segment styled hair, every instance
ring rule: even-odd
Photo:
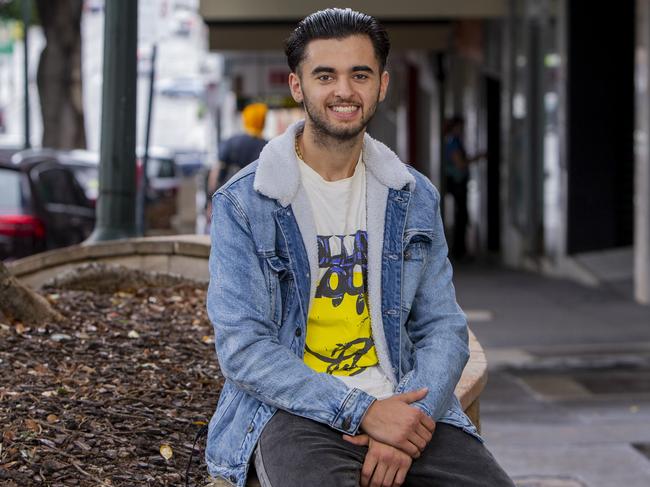
[[[367,35],[372,43],[376,57],[380,65],[380,71],[384,70],[390,48],[390,42],[388,34],[384,27],[373,17],[350,9],[330,8],[318,11],[309,15],[299,22],[297,26],[285,42],[285,52],[288,64],[292,72],[296,72],[297,68],[304,59],[306,48],[309,42],[319,39],[341,39],[356,35]]]

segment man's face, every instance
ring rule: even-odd
[[[291,73],[289,80],[292,95],[297,102],[303,103],[307,114],[307,122],[316,134],[340,141],[346,141],[354,138],[363,132],[375,112],[378,103],[385,98],[389,79],[388,72],[380,72],[380,67],[369,38],[364,35],[356,35],[340,39],[322,39],[311,41],[306,47],[305,58],[298,68],[298,73]]]

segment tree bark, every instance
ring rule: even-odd
[[[60,314],[54,310],[44,298],[19,282],[10,272],[3,262],[0,261],[0,313],[10,320],[15,320],[34,325],[43,323],[47,321],[58,320],[62,318]]]
[[[46,40],[46,46],[40,56],[37,79],[43,123],[43,135],[42,146],[60,149],[86,148],[86,142],[82,96],[81,45],[81,20],[83,0],[37,0],[36,4]]]

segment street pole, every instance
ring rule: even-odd
[[[146,230],[145,214],[146,210],[146,196],[149,184],[147,168],[148,166],[151,124],[153,104],[156,59],[157,55],[157,45],[155,42],[152,47],[151,66],[149,82],[148,105],[145,132],[144,153],[142,159],[142,174],[139,180],[137,214],[137,227],[138,235],[144,235]]]
[[[635,219],[634,270],[635,298],[639,303],[650,305],[650,109],[648,105],[650,101],[650,90],[648,86],[650,79],[650,12],[650,0],[637,0],[636,27],[636,87],[636,113],[635,148],[636,167],[635,176]]]
[[[23,35],[24,61],[23,65],[24,71],[24,148],[27,149],[31,148],[30,137],[30,116],[29,85],[29,68],[28,70],[29,53],[28,32],[30,21],[30,13],[32,5],[30,0],[22,0]]]
[[[136,174],[135,151],[136,127],[136,90],[137,74],[136,67],[138,2],[133,0],[110,0],[105,3],[104,49],[100,154],[99,191],[96,227],[87,242],[121,239],[136,236],[135,217],[136,211]]]

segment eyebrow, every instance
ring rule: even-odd
[[[335,73],[336,71],[334,68],[326,66],[316,66],[311,72],[312,76],[319,73]],[[374,73],[374,70],[370,67],[366,65],[360,65],[358,66],[353,66],[350,71],[353,72],[360,72],[358,71],[365,72]]]

